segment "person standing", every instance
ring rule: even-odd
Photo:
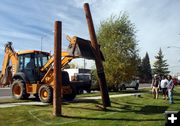
[[[167,97],[167,89],[168,79],[167,81],[166,76],[162,76],[161,85],[162,92],[163,96],[163,100],[164,98],[166,101]]]
[[[171,75],[168,75],[168,82],[167,87],[168,93],[169,103],[172,104],[174,103],[173,95],[173,91],[174,85]]]
[[[155,98],[158,99],[159,93],[159,87],[160,81],[158,76],[156,75],[158,74],[155,74],[153,79],[152,82],[152,86],[151,84],[153,97],[155,100]]]

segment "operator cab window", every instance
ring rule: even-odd
[[[20,55],[19,58],[19,68],[21,72],[23,69],[34,69],[34,60],[33,55],[29,54],[22,54],[24,55]]]
[[[42,67],[48,62],[49,56],[46,54],[41,53],[36,55],[37,59],[36,57],[37,63],[37,65],[40,67]]]
[[[19,56],[19,69],[22,70],[23,70],[24,66],[23,61],[23,57],[21,56]]]

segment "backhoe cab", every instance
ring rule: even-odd
[[[7,43],[5,46],[5,52],[4,59],[2,67],[2,71],[0,75],[0,85],[11,85],[12,89],[12,94],[15,99],[27,99],[30,95],[34,95],[37,99],[39,99],[43,102],[48,103],[52,102],[54,83],[54,79],[53,66],[54,58],[52,54],[52,57],[49,53],[41,51],[33,50],[20,51],[16,53],[12,47],[12,43]],[[78,37],[72,37],[67,36],[67,38],[70,42],[68,47],[67,52],[62,52],[62,69],[63,71],[64,66],[69,63],[72,59],[77,58],[81,58],[79,57],[90,59],[95,59],[95,55],[92,47],[89,41],[87,40],[82,39]],[[62,71],[62,86],[63,85],[61,97],[65,99],[66,100],[72,100],[74,99],[76,95],[76,91],[71,84],[69,80],[68,72]]]
[[[26,79],[26,83],[33,84],[31,83],[36,83],[40,82],[39,80],[44,76],[44,72],[40,72],[39,70],[47,63],[50,57],[50,54],[46,52],[39,51],[33,50],[29,51],[22,51],[18,52],[18,63],[19,61],[18,72],[20,74],[24,74],[23,77],[24,75],[27,77],[23,79]]]

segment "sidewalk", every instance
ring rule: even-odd
[[[112,98],[119,97],[132,96],[137,96],[143,93],[129,93],[127,94],[123,94],[111,95],[108,97]],[[80,99],[86,99],[89,100],[87,99],[92,100],[96,100],[101,99],[101,96],[96,96],[92,97],[82,97],[77,99],[77,100]]]

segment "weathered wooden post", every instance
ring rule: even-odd
[[[100,52],[99,45],[98,45],[96,36],[95,32],[92,18],[89,6],[89,4],[87,3],[84,4],[84,9],[85,13],[88,26],[90,36],[91,44],[94,49],[96,55],[95,59],[97,71],[98,76],[99,80],[99,82],[101,93],[103,103],[103,107],[105,108],[111,106],[110,100],[108,92],[108,88],[107,87],[105,75],[103,66],[101,57]]]
[[[61,97],[62,81],[61,63],[61,50],[62,40],[61,42],[62,38],[62,23],[59,21],[55,21],[54,30],[54,82],[53,99],[53,115],[56,116],[60,116],[62,115],[62,111],[61,107],[62,103]]]

